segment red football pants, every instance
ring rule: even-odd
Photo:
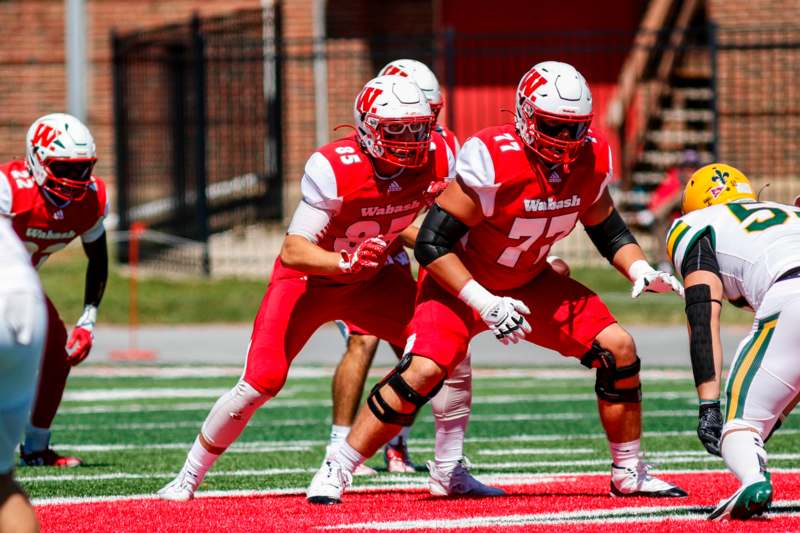
[[[494,292],[500,296],[508,296],[523,301],[532,312],[526,317],[533,329],[525,340],[556,351],[566,356],[581,357],[590,349],[595,338],[604,329],[616,321],[601,299],[593,292],[572,278],[558,274],[551,268],[546,268],[541,274],[523,286],[513,289]],[[428,274],[422,281],[414,316],[411,325],[413,343],[410,348],[411,353],[429,358],[450,372],[465,358],[471,338],[488,328],[478,313],[442,287]]]
[[[408,324],[413,314],[416,291],[415,281],[408,270],[399,265],[386,265],[371,279],[351,284],[338,284],[303,276],[286,276],[287,271],[277,261],[271,280],[255,320],[243,378],[254,388],[267,395],[275,396],[284,385],[291,363],[310,337],[322,324],[339,319],[347,321],[376,336],[398,346],[404,346],[408,335]]]
[[[61,401],[71,367],[66,363],[67,355],[66,347],[67,337],[66,328],[51,300],[46,296],[48,320],[48,327],[45,347],[41,367],[37,391],[31,414],[31,422],[34,426],[42,428],[49,428],[55,416]]]

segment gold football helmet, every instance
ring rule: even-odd
[[[757,199],[748,179],[741,171],[729,165],[718,163],[712,163],[697,170],[690,178],[685,187],[682,199],[681,209],[684,214],[713,205],[728,203],[743,199],[750,199],[754,201]]]

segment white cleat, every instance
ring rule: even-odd
[[[193,499],[194,494],[200,482],[196,475],[189,472],[184,468],[175,478],[159,490],[157,494],[159,498],[163,500],[184,502]]]
[[[329,505],[341,503],[341,496],[344,490],[352,484],[352,475],[343,469],[336,461],[330,460],[326,460],[318,471],[314,476],[307,490],[306,496],[308,501],[315,504]]]
[[[472,476],[469,471],[469,464],[466,458],[462,458],[450,474],[442,472],[438,469],[433,461],[428,461],[427,465],[429,472],[428,486],[431,494],[435,496],[462,496],[485,497],[501,496],[507,493],[502,489],[485,485]]]
[[[687,493],[683,489],[649,474],[650,465],[640,461],[635,468],[621,467],[612,464],[612,471],[610,495],[617,497],[631,497],[635,496],[654,497],[686,497]]]

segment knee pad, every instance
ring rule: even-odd
[[[445,380],[441,389],[433,398],[431,402],[432,410],[435,419],[442,421],[454,420],[469,416],[471,412],[472,386],[472,376],[470,359],[469,354],[452,372]]]
[[[403,378],[401,374],[411,365],[411,354],[407,354],[390,373],[380,382],[373,387],[367,399],[367,404],[373,414],[381,421],[388,424],[407,426],[412,425],[419,409],[438,393],[444,382],[443,378],[427,395],[423,395],[414,390]],[[381,395],[381,390],[385,385],[391,387],[403,402],[411,403],[415,408],[409,413],[400,413],[390,406]]]
[[[614,403],[641,403],[641,384],[634,388],[620,389],[616,387],[616,381],[638,375],[640,370],[640,360],[637,355],[634,362],[629,365],[618,367],[613,353],[603,348],[595,342],[592,347],[581,359],[581,364],[589,368],[597,368],[595,391],[599,399]]]
[[[211,445],[223,449],[227,448],[240,434],[256,410],[262,406],[271,396],[260,392],[241,378],[233,388],[218,399],[202,426],[201,431],[202,435]]]

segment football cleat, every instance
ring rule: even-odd
[[[365,464],[361,464],[357,466],[352,475],[357,477],[368,476],[373,476],[379,473],[374,469]],[[321,467],[324,467],[326,461],[335,456],[338,446],[330,444],[326,448],[326,453],[325,458],[322,463]]]
[[[611,496],[622,497],[642,496],[647,497],[684,497],[689,496],[685,491],[677,486],[650,475],[649,471],[652,466],[640,460],[635,468],[623,467],[612,464],[611,488],[610,492]]]
[[[409,456],[406,440],[400,436],[398,444],[394,445],[390,443],[385,446],[384,451],[384,459],[388,473],[413,473],[417,471],[417,467],[411,460]]]
[[[341,503],[341,496],[344,490],[352,484],[352,475],[343,469],[336,461],[330,460],[326,460],[313,478],[307,490],[306,496],[308,501],[315,504],[328,505]]]
[[[157,492],[158,497],[163,500],[184,502],[193,499],[194,494],[201,481],[196,475],[189,471],[184,467],[175,478]]]
[[[24,446],[20,446],[20,466],[50,466],[62,468],[72,468],[82,465],[82,459],[72,456],[62,456],[50,447],[40,451],[30,452],[26,452]]]
[[[769,473],[765,473],[765,480],[756,482],[739,488],[733,495],[726,499],[721,501],[708,517],[708,520],[719,521],[726,519],[745,520],[755,515],[760,515],[769,508],[773,495],[773,490]]]
[[[435,496],[462,496],[485,497],[501,496],[507,494],[503,489],[487,486],[473,477],[469,471],[469,461],[463,457],[449,474],[438,470],[433,461],[428,461],[427,466],[429,473],[428,485],[431,494]]]
[[[379,474],[376,470],[370,467],[365,464],[361,464],[355,469],[352,475],[355,476],[373,476]]]

